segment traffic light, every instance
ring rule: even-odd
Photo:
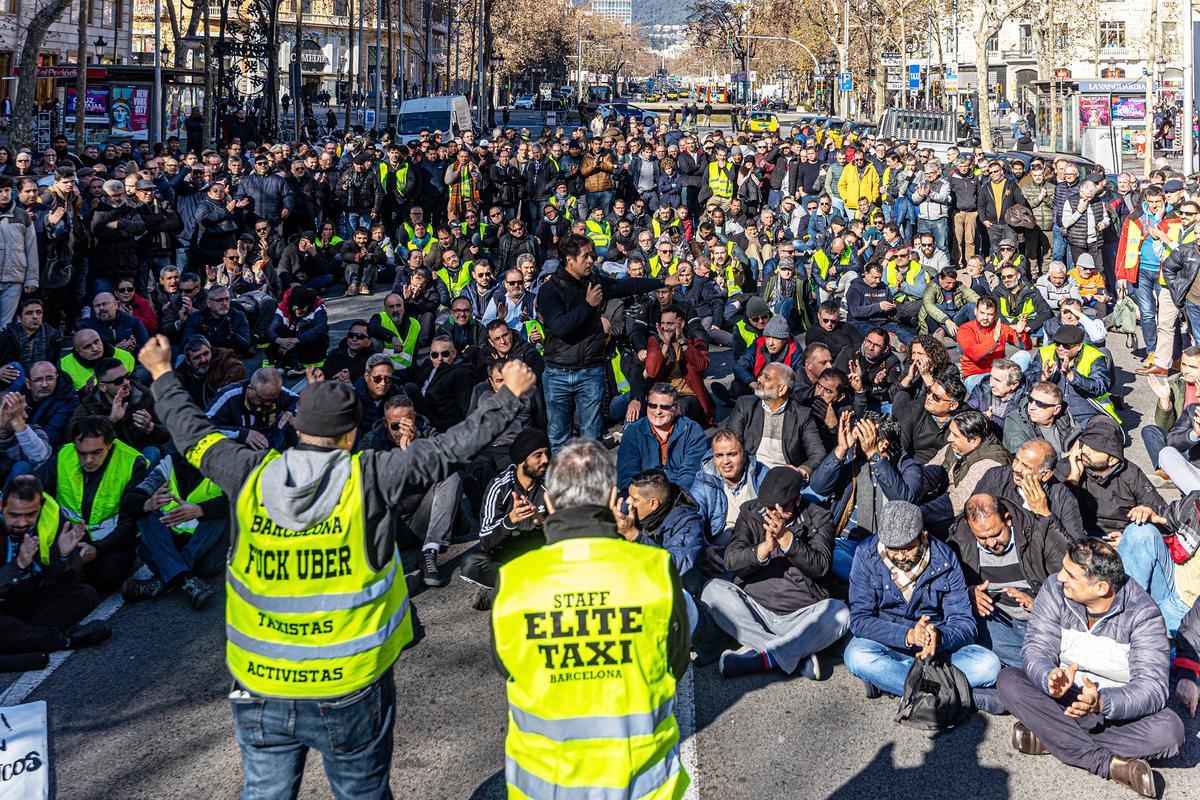
[[[735,38],[731,36],[727,38],[727,46],[731,48],[734,48]]]

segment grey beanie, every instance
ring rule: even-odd
[[[924,528],[921,512],[917,506],[906,501],[894,500],[885,504],[879,514],[877,521],[877,537],[884,547],[890,549],[900,549],[910,544],[920,535]]]
[[[786,339],[791,337],[791,332],[787,320],[780,316],[776,315],[769,320],[764,328],[763,335],[767,337]]]

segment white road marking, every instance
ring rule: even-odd
[[[51,654],[48,666],[42,670],[25,672],[6,690],[0,696],[0,708],[19,704],[69,658],[73,651],[60,651]],[[106,620],[113,616],[124,604],[124,600],[119,593],[115,593],[100,603],[81,623],[86,623],[96,620]]]
[[[691,780],[689,787],[684,796],[684,800],[698,800],[700,781],[696,740],[696,725],[693,668],[690,664],[685,674],[677,683],[675,710],[677,723],[680,729],[680,758]]]

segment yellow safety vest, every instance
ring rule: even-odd
[[[337,505],[328,517],[303,531],[286,530],[272,521],[263,505],[262,473],[280,454],[271,450],[247,479],[237,498],[238,539],[227,570],[226,627],[226,660],[233,677],[253,694],[284,698],[328,698],[342,696],[364,688],[392,667],[401,649],[412,640],[412,621],[405,579],[397,550],[380,572],[372,569],[365,546],[362,471],[359,454],[350,455],[350,470]]]
[[[1103,357],[1103,352],[1085,342],[1076,364],[1076,372],[1085,377],[1090,377],[1093,365]],[[1106,393],[1093,399],[1099,408],[1119,423],[1122,422],[1108,393]],[[1039,351],[1042,364],[1046,364],[1057,358],[1056,345],[1051,344],[1040,346]]]
[[[724,273],[727,294],[730,298],[742,292],[742,289],[737,282],[735,267],[738,265],[736,261],[730,260],[724,268]]]
[[[997,294],[997,301],[1001,316],[1006,323],[1021,318],[1027,318],[1032,316],[1035,312],[1035,306],[1032,298],[1027,298],[1022,305],[1019,313],[1013,314],[1009,307],[1007,298],[1001,294]]]
[[[910,260],[909,264],[902,277],[897,267],[896,259],[892,258],[886,262],[885,281],[895,290],[899,290],[902,282],[911,284],[913,280],[920,272],[923,268],[919,261],[915,260]]]
[[[535,330],[541,334],[540,342],[534,346],[540,354],[544,351],[545,335],[543,326],[537,319],[531,319],[524,322],[524,336],[526,340],[532,342],[531,332]]]
[[[456,275],[452,277],[444,266],[436,270],[436,275],[440,278],[447,288],[452,299],[459,297],[464,289],[471,280],[471,275],[470,270],[466,264],[460,264],[460,267]]]
[[[679,225],[679,221],[677,216],[673,216],[671,220],[664,222],[656,215],[651,218],[651,222],[653,235],[656,240],[670,227]]]
[[[60,508],[57,502],[47,494],[42,493],[42,505],[35,528],[39,546],[38,560],[42,566],[50,566],[52,554],[52,548],[57,539],[60,528]]]
[[[195,504],[199,504],[215,498],[221,496],[222,492],[211,480],[205,478],[184,498],[184,502]],[[168,485],[174,497],[179,498],[180,494],[178,482],[171,456],[167,456],[166,459],[168,471]],[[194,532],[198,526],[200,520],[189,520],[170,527],[173,531],[183,534],[189,534]],[[160,510],[160,513],[167,512],[177,507],[181,504],[173,500]]]
[[[606,221],[597,221],[590,218],[585,223],[588,238],[592,241],[595,247],[600,248],[609,246],[612,236],[611,225]]]
[[[732,199],[734,191],[734,184],[726,175],[725,171],[721,169],[717,162],[713,161],[708,166],[708,185],[712,193],[712,196],[719,199]]]
[[[81,363],[73,352],[60,359],[59,365],[61,370],[69,376],[76,391],[83,390],[89,379],[94,376],[94,369],[88,367]],[[114,348],[113,357],[122,363],[128,371],[132,372],[136,366],[133,355],[127,351],[120,348]]]
[[[745,319],[741,319],[735,326],[736,333],[740,336],[747,347],[752,347],[761,333],[750,327]]]
[[[550,544],[517,558],[501,568],[492,615],[493,634],[499,658],[509,673],[507,692],[509,711],[505,775],[510,799],[559,800],[566,798],[638,798],[642,800],[672,800],[683,797],[690,780],[679,758],[679,729],[673,713],[675,682],[667,656],[667,637],[674,603],[669,552],[658,548],[605,538],[578,538]]]
[[[88,518],[85,522],[89,539],[94,542],[104,539],[114,531],[118,523],[120,502],[131,481],[134,469],[139,461],[149,466],[147,460],[135,449],[119,440],[114,440],[109,457],[102,467],[103,473],[93,499]],[[57,476],[56,499],[64,515],[72,521],[83,521],[82,511],[84,491],[84,478],[76,447],[73,442],[67,444],[59,451],[56,464]]]
[[[407,183],[408,167],[408,162],[403,163],[398,167],[393,169],[388,161],[381,161],[378,166],[379,179],[381,187],[386,188],[386,179],[388,174],[393,171],[396,176],[396,187],[397,191],[401,191]]]
[[[664,265],[661,259],[658,255],[653,255],[650,260],[648,267],[652,277],[658,278],[662,272]],[[681,260],[677,257],[673,256],[671,262],[666,265],[667,274],[674,274],[678,268]]]
[[[381,326],[390,333],[392,338],[382,343],[384,352],[389,354],[396,365],[402,369],[411,366],[417,349],[418,340],[420,329],[419,323],[410,317],[406,317],[407,327],[405,334],[401,335],[393,320],[384,312],[379,312],[378,319]],[[396,349],[395,339],[399,337],[402,341],[401,349]]]
[[[626,394],[630,389],[630,384],[622,369],[621,358],[621,353],[619,348],[614,350],[614,353],[610,361],[618,394]]]

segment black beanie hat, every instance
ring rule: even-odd
[[[310,384],[300,394],[293,425],[298,432],[312,436],[338,437],[358,426],[361,416],[361,406],[359,398],[349,383],[334,380]]]
[[[509,451],[510,458],[513,463],[519,465],[530,455],[539,449],[550,447],[547,433],[541,429],[527,428],[516,436],[510,446]]]

